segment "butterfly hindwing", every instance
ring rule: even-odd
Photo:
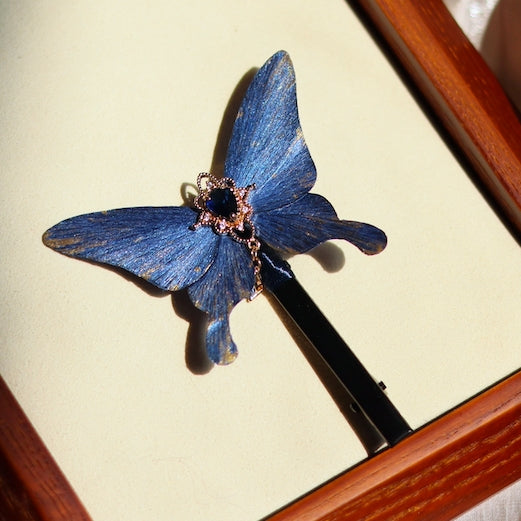
[[[293,203],[282,208],[272,210],[256,216],[255,223],[259,233],[270,247],[285,255],[291,255],[305,252],[330,239],[344,239],[351,243],[368,255],[373,255],[382,251],[387,243],[387,238],[384,232],[378,228],[369,224],[353,221],[339,220],[333,207],[325,198],[317,194],[309,193]]]

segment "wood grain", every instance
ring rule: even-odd
[[[272,521],[386,521],[449,520],[521,477],[521,373],[517,373],[500,384],[420,430],[404,441],[354,468],[268,519]]]
[[[90,521],[90,518],[71,487],[9,390],[4,380],[0,377],[0,521]]]

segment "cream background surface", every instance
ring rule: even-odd
[[[232,316],[232,332],[241,352],[233,365],[199,372],[187,366],[185,347],[189,323],[174,309],[170,295],[154,295],[111,271],[60,256],[41,245],[41,233],[63,218],[91,211],[127,206],[181,204],[180,187],[210,167],[215,141],[228,100],[242,76],[282,48],[293,58],[302,126],[319,174],[315,191],[329,198],[341,217],[379,224],[389,235],[389,246],[382,254],[368,259],[347,243],[326,249],[329,264],[344,264],[341,269],[326,271],[310,254],[290,261],[298,278],[373,375],[387,384],[391,399],[414,427],[418,427],[519,367],[521,251],[443,143],[348,6],[339,0],[321,4],[314,2],[146,2],[134,0],[94,3],[82,1],[5,2],[0,6],[1,110],[1,280],[2,374],[90,512],[95,521],[188,519],[257,520],[366,457],[362,448],[266,297],[238,305]]]

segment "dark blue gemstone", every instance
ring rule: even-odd
[[[235,213],[236,213],[238,208],[236,199],[231,189],[227,188],[217,188],[212,190],[209,197],[206,202],[206,208],[215,215],[221,217],[228,219]]]

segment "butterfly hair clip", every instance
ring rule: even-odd
[[[354,221],[340,220],[332,206],[324,197],[309,192],[316,181],[316,170],[304,139],[298,116],[294,70],[288,54],[280,50],[258,70],[247,90],[235,120],[225,161],[223,178],[202,172],[197,179],[198,193],[191,206],[125,208],[86,214],[64,220],[45,232],[43,240],[47,246],[68,256],[116,266],[142,278],[161,289],[171,291],[186,289],[193,304],[207,314],[206,349],[209,358],[216,364],[228,364],[237,357],[237,348],[230,333],[229,316],[235,305],[243,299],[252,299],[265,289],[271,292],[301,330],[344,388],[348,400],[349,422],[370,454],[387,444],[395,444],[410,433],[411,429],[384,392],[330,324],[298,282],[285,259],[292,255],[305,252],[330,239],[345,239],[370,256],[385,249],[387,241],[385,233],[375,226]]]
[[[186,288],[193,304],[209,316],[205,347],[209,358],[217,364],[229,364],[237,355],[237,348],[230,333],[229,316],[235,305],[244,298],[251,299],[265,288],[263,263],[268,262],[261,254],[283,258],[305,252],[330,239],[345,239],[369,255],[378,253],[386,246],[386,237],[383,231],[369,224],[340,220],[332,206],[324,197],[309,192],[316,180],[316,170],[303,136],[297,109],[295,74],[288,53],[281,51],[271,57],[256,73],[244,97],[235,121],[224,165],[224,176],[219,179],[208,173],[200,174],[197,180],[198,193],[191,206],[125,208],[86,214],[66,219],[46,231],[42,239],[45,245],[67,256],[94,261],[122,268],[164,290],[175,291]]]

